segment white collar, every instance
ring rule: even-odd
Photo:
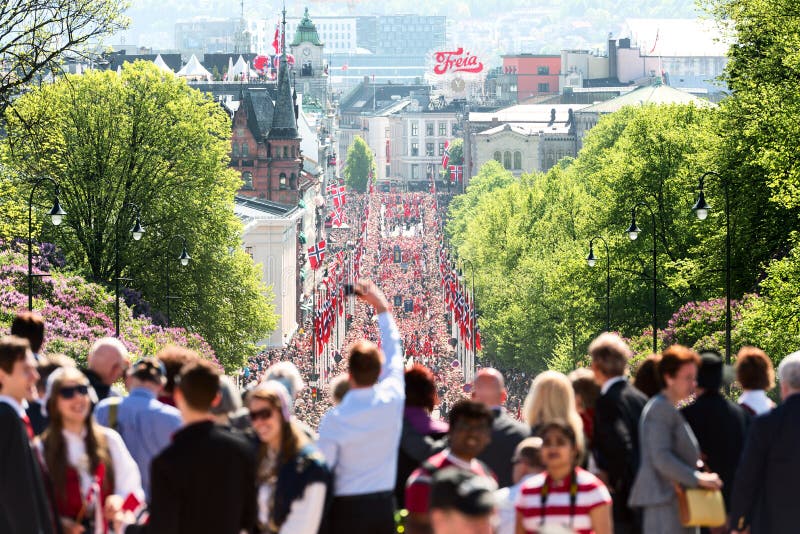
[[[601,395],[605,395],[612,386],[618,382],[625,381],[625,377],[621,375],[610,378],[604,382],[601,388]]]
[[[26,415],[25,409],[27,408],[27,401],[23,399],[22,403],[20,403],[15,399],[9,396],[5,395],[0,395],[0,401],[9,405],[16,411],[20,418],[24,418]]]
[[[773,401],[769,398],[764,390],[745,390],[740,396],[738,400],[738,404],[744,404],[748,406],[759,415],[770,411],[774,406]]]
[[[452,453],[451,449],[447,448],[445,452],[448,460],[455,465],[463,469],[468,470],[473,470],[475,460],[468,462],[464,460],[459,458],[454,454]]]

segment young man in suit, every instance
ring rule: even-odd
[[[189,534],[204,532],[219,534],[239,534],[243,531],[251,532],[256,526],[255,461],[252,449],[245,440],[216,425],[209,409],[220,401],[220,373],[210,362],[198,359],[185,365],[181,372],[175,393],[175,401],[185,424],[173,437],[172,443],[151,462],[151,495],[149,524],[143,525],[130,525],[123,531],[127,534],[143,534],[160,533]]]
[[[9,336],[0,339],[0,532],[11,534],[49,534],[60,531],[55,523],[50,501],[48,500],[41,467],[29,442],[33,437],[33,430],[25,410],[26,400],[35,393],[36,384],[39,377],[36,367],[36,362],[27,340],[19,337]]]
[[[603,333],[590,344],[588,351],[591,358],[596,383],[601,386],[601,393],[595,407],[593,450],[598,466],[606,475],[609,489],[613,498],[613,510],[614,530],[616,534],[637,534],[641,532],[640,520],[637,513],[627,506],[628,499],[639,464],[639,453],[638,422],[648,398],[626,382],[624,374],[633,352],[617,334]]]
[[[798,532],[796,494],[793,489],[800,478],[800,456],[796,453],[800,448],[800,350],[784,358],[777,369],[783,402],[775,409],[754,419],[750,427],[734,484],[730,511],[732,534],[744,533],[749,529],[750,534],[789,534]]]
[[[492,411],[493,416],[491,440],[487,448],[477,458],[486,463],[496,475],[500,487],[508,487],[514,483],[512,475],[512,457],[517,446],[521,441],[530,436],[530,427],[510,417],[503,407],[507,398],[507,393],[504,383],[504,376],[494,368],[484,368],[478,372],[473,385],[472,399],[487,405]]]

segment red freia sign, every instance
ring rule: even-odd
[[[479,62],[477,56],[473,56],[460,47],[454,51],[440,51],[435,53],[434,57],[437,64],[434,67],[434,73],[438,75],[442,75],[448,72],[459,72],[478,73],[483,70],[483,63]]]

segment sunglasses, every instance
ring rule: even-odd
[[[59,392],[59,396],[65,399],[71,399],[77,394],[84,396],[87,396],[89,392],[89,387],[86,385],[75,385],[77,386],[63,387]]]
[[[260,419],[270,419],[273,414],[273,409],[269,408],[265,408],[260,410],[254,411],[252,410],[249,412],[251,420],[253,422]]]

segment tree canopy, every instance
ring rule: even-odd
[[[374,180],[375,163],[372,151],[362,137],[356,135],[353,142],[348,150],[344,172],[346,186],[355,191],[363,193],[367,191],[370,175]]]
[[[61,203],[68,215],[58,230],[43,224],[43,235],[64,249],[68,264],[97,282],[111,283],[115,277],[115,243],[119,244],[121,274],[162,312],[166,309],[165,270],[171,269],[171,294],[180,297],[171,303],[171,323],[199,332],[212,346],[221,362],[229,368],[241,362],[276,324],[270,291],[261,284],[259,270],[239,245],[242,225],[233,212],[233,197],[239,186],[239,177],[227,166],[231,120],[220,106],[173,75],[163,73],[149,62],[126,64],[120,73],[105,71],[67,77],[32,91],[16,100],[6,113],[8,136],[4,143],[9,156],[6,164],[26,176],[50,175],[59,183]],[[141,241],[132,241],[130,232],[138,212],[132,205],[138,206],[146,232]],[[179,234],[185,237],[192,260],[186,268],[179,265],[180,240],[170,240]],[[19,181],[19,188],[28,188],[29,181]]]

